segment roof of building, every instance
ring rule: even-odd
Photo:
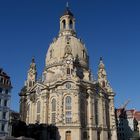
[[[70,9],[68,1],[66,4],[66,8],[62,16],[67,15],[74,16]]]
[[[10,78],[7,74],[7,73],[4,72],[2,68],[0,68],[0,76],[1,76],[5,77],[9,79]]]
[[[120,117],[120,115],[126,115],[127,117],[127,118],[131,119],[129,118],[134,118],[138,121],[140,121],[140,111],[137,111],[134,109],[125,110],[124,108],[118,108],[120,109],[116,109],[116,111],[117,115],[116,113],[117,117]]]
[[[135,115],[136,120],[139,121],[140,121],[140,111],[136,111],[134,117]]]
[[[74,16],[70,9],[67,7],[64,12],[63,15],[63,16],[66,15]]]
[[[21,90],[19,94],[19,96],[25,96],[26,95],[27,87],[25,85]]]

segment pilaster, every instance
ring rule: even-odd
[[[110,101],[109,104],[109,110],[110,122],[111,136],[111,140],[117,140],[117,134],[116,125],[115,114],[114,101],[114,94],[110,95],[109,96]]]

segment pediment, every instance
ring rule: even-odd
[[[38,90],[40,90],[40,91],[44,89],[45,89],[49,88],[45,85],[41,83],[36,82],[32,88],[31,88],[29,92],[32,92],[30,93],[35,92]]]
[[[76,81],[72,80],[64,80],[62,81],[58,81],[56,82],[49,86],[51,87],[49,88],[58,87],[58,89],[75,89],[78,84]]]

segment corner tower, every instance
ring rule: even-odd
[[[32,86],[33,88],[33,86],[35,83],[37,79],[37,75],[36,66],[35,60],[33,57],[32,60],[30,64],[30,68],[29,68],[27,76],[27,80],[25,84],[26,84],[27,89],[30,89]]]
[[[105,88],[108,82],[107,80],[107,76],[104,63],[103,64],[103,59],[104,58],[100,57],[100,60],[98,68],[98,82],[99,82],[101,86]]]

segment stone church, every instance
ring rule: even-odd
[[[56,137],[60,140],[117,140],[116,130],[116,126],[114,108],[114,98],[115,94],[112,89],[107,78],[105,66],[101,57],[100,59],[98,69],[98,76],[97,80],[93,79],[91,71],[89,67],[89,59],[88,52],[82,40],[78,38],[76,33],[75,26],[75,17],[68,6],[60,19],[60,29],[57,37],[53,41],[50,45],[46,54],[45,67],[42,73],[42,78],[37,81],[37,75],[36,64],[34,58],[33,58],[28,71],[27,78],[24,86],[21,90],[19,94],[20,98],[20,107],[21,119],[28,124],[38,123],[51,124],[55,125],[58,129],[60,135]]]

